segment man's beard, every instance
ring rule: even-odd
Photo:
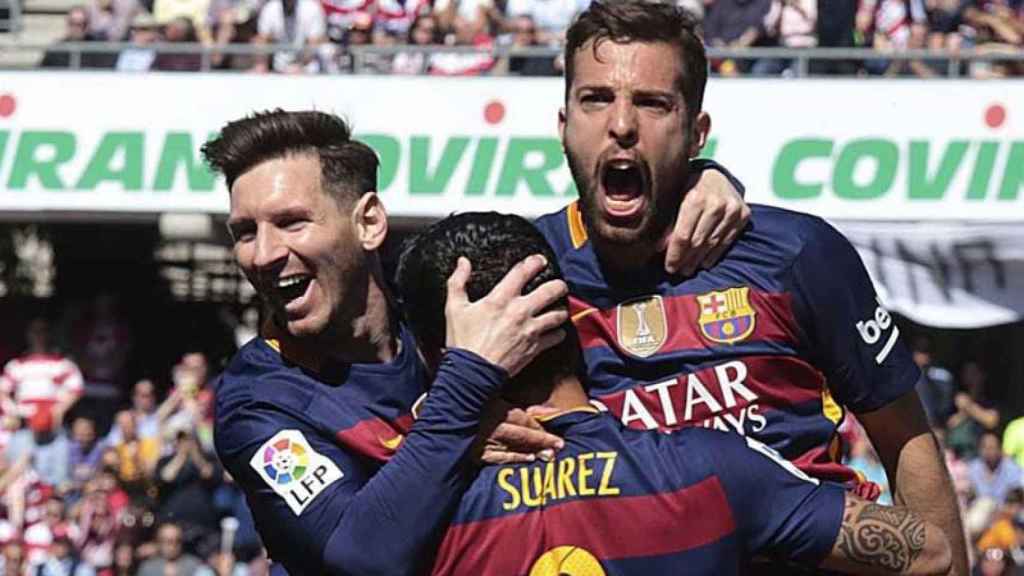
[[[655,190],[654,178],[648,179],[651,189],[644,191],[649,197],[647,209],[636,226],[629,227],[615,226],[606,222],[597,198],[598,189],[601,185],[601,174],[588,174],[573,153],[567,147],[566,155],[572,177],[577,186],[584,222],[589,233],[599,241],[616,246],[632,245],[637,248],[656,244],[668,230],[670,225],[675,221],[685,190],[684,184],[687,180],[688,168],[684,170],[681,178],[676,182],[664,182],[669,186],[668,190]]]

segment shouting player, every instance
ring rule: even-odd
[[[544,352],[504,386],[504,398],[523,407],[539,405],[556,412],[545,417],[545,426],[565,439],[566,447],[550,462],[484,468],[462,498],[435,560],[434,575],[528,574],[532,576],[586,576],[642,574],[738,574],[752,555],[860,574],[945,574],[950,564],[949,542],[941,531],[904,507],[885,507],[863,499],[839,485],[810,478],[760,442],[734,434],[691,427],[673,434],[626,429],[591,406],[577,374],[579,349],[575,336]],[[532,282],[557,279],[562,275],[543,236],[523,218],[495,213],[464,213],[439,222],[407,244],[400,259],[397,283],[409,323],[429,364],[438,362],[447,332],[443,313],[449,276],[470,274],[465,297],[471,301],[490,292],[521,257],[544,252],[551,263]]]
[[[694,425],[737,432],[767,443],[811,476],[846,483],[866,494],[878,491],[841,463],[837,427],[848,410],[858,415],[886,468],[895,499],[943,529],[952,543],[954,573],[967,574],[967,561],[956,501],[944,463],[913,388],[919,373],[901,341],[896,323],[878,301],[866,271],[850,243],[821,219],[779,209],[754,206],[750,225],[719,263],[690,277],[664,273],[657,242],[680,204],[675,191],[688,177],[688,159],[700,153],[712,123],[701,107],[707,75],[706,53],[691,18],[673,2],[638,0],[595,0],[568,29],[566,44],[566,103],[558,118],[562,140],[581,199],[560,213],[541,218],[538,225],[554,248],[570,286],[572,315],[583,347],[589,393],[598,407],[611,412],[630,428],[669,430]],[[757,105],[757,93],[750,93],[751,105]]]
[[[225,175],[230,192],[229,226],[237,262],[270,312],[269,332],[243,346],[217,384],[215,439],[219,457],[244,490],[270,557],[294,574],[400,574],[416,572],[422,553],[428,553],[470,476],[462,459],[476,439],[480,411],[506,377],[560,337],[547,331],[567,318],[563,310],[541,311],[562,294],[565,285],[556,281],[524,297],[519,294],[527,279],[543,266],[537,258],[525,261],[491,297],[450,310],[451,351],[414,426],[409,411],[428,383],[411,337],[399,322],[383,281],[377,251],[387,234],[388,219],[376,191],[378,161],[370,147],[351,139],[348,126],[338,117],[320,112],[273,112],[258,114],[226,125],[203,149],[207,162]],[[529,446],[528,452],[559,444],[558,438],[527,427],[504,425],[493,432],[500,444]],[[710,223],[728,222],[713,208]],[[687,218],[710,231],[706,218]],[[497,460],[514,458],[514,453],[495,454]],[[722,201],[703,204],[721,208]]]

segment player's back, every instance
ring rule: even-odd
[[[748,554],[786,549],[787,555],[820,559],[834,540],[842,508],[842,490],[794,476],[750,449],[739,436],[692,428],[671,435],[624,429],[615,420],[586,407],[544,422],[547,430],[563,436],[567,444],[552,462],[484,468],[464,496],[439,551],[433,573],[448,575],[561,575],[736,574]],[[756,483],[777,501],[776,517],[748,501]],[[787,527],[790,518],[805,523],[804,528]],[[778,541],[778,534],[789,534],[787,542]],[[807,503],[798,513],[788,510]]]

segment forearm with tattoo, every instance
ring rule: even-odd
[[[925,548],[926,525],[922,519],[905,508],[883,506],[868,502],[847,499],[844,518],[836,548],[847,560],[897,573],[906,573]]]

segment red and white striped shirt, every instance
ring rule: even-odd
[[[64,396],[78,397],[83,391],[83,377],[77,365],[68,358],[54,354],[29,354],[9,361],[6,365],[0,378],[0,391],[13,399],[18,415],[24,418],[32,416],[40,406],[52,407]]]

